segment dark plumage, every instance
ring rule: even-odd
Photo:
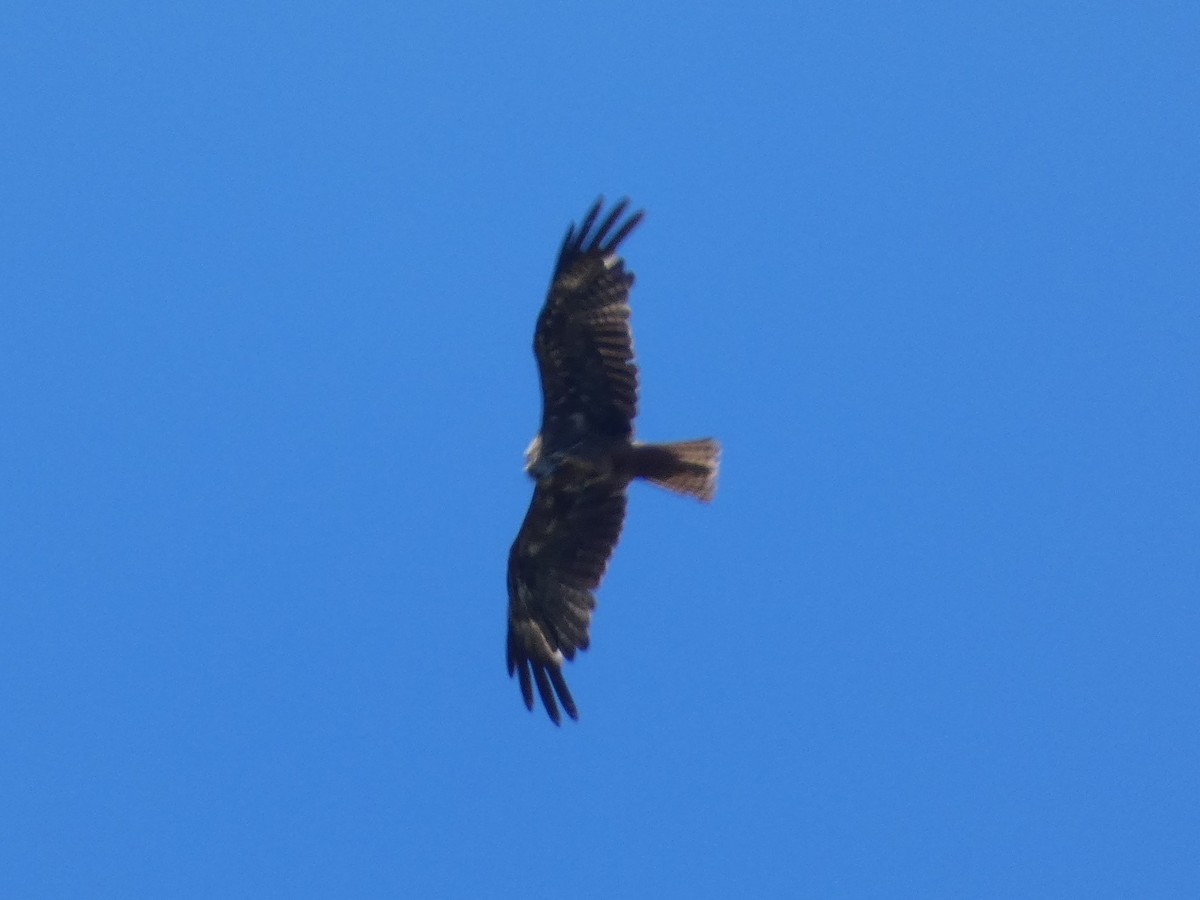
[[[543,392],[542,426],[526,453],[526,470],[536,482],[532,501],[509,555],[507,579],[509,606],[507,665],[509,676],[517,674],[525,705],[532,710],[534,686],[552,721],[560,723],[559,703],[571,718],[577,718],[577,708],[563,677],[562,662],[589,646],[588,630],[599,584],[623,526],[628,483],[642,477],[670,490],[710,501],[715,490],[719,445],[710,439],[667,444],[641,444],[633,440],[633,420],[637,412],[637,369],[634,364],[628,298],[634,278],[615,251],[643,218],[641,210],[621,221],[629,202],[622,200],[601,219],[602,200],[598,200],[578,227],[570,227],[561,247],[548,295],[537,321],[533,344]]]

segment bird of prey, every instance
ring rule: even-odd
[[[663,444],[634,441],[633,421],[637,411],[637,369],[633,361],[629,295],[634,279],[616,250],[643,218],[642,210],[623,218],[629,202],[623,199],[601,218],[602,198],[591,207],[580,225],[569,228],[560,250],[545,303],[537,319],[533,343],[543,395],[542,427],[527,450],[525,470],[536,483],[531,503],[509,554],[507,570],[508,607],[507,668],[510,678],[516,673],[525,705],[532,711],[534,685],[551,720],[560,724],[559,702],[573,720],[579,715],[562,673],[563,662],[589,646],[589,627],[597,589],[620,535],[626,510],[626,492],[631,480],[640,478],[674,492],[710,502],[715,491],[720,445],[710,438]]]

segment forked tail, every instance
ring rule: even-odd
[[[711,501],[715,493],[720,451],[718,441],[707,438],[666,444],[634,444],[632,452],[632,473],[672,492],[689,495],[705,502]]]

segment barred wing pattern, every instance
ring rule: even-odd
[[[507,667],[510,677],[516,672],[526,707],[532,709],[534,684],[551,719],[558,725],[560,718],[555,696],[572,719],[577,718],[577,709],[562,674],[562,661],[573,659],[576,651],[589,647],[588,629],[595,604],[594,590],[598,587],[622,528],[626,507],[625,482],[611,479],[583,480],[565,468],[538,482],[528,511],[508,557],[509,620],[507,643]]]
[[[566,449],[585,437],[631,437],[637,408],[637,370],[634,364],[628,300],[634,277],[615,253],[621,243],[640,222],[644,214],[638,210],[613,231],[628,206],[628,200],[619,201],[594,230],[603,202],[598,199],[577,229],[573,225],[564,239],[546,301],[537,321],[534,344],[543,394],[542,449],[546,454]]]

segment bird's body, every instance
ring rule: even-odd
[[[573,719],[578,713],[562,674],[562,661],[587,648],[594,594],[621,533],[626,507],[626,490],[631,481],[641,477],[672,491],[711,501],[715,487],[719,447],[711,438],[670,444],[643,444],[634,440],[633,421],[637,411],[637,370],[633,360],[628,298],[633,279],[615,250],[643,217],[639,210],[610,234],[627,207],[626,200],[617,204],[593,231],[603,203],[598,200],[578,228],[571,227],[562,245],[546,302],[538,318],[533,344],[544,397],[541,429],[526,452],[526,471],[535,482],[534,495],[508,559],[509,617],[506,664],[510,675],[517,674],[525,704],[532,710],[534,685],[552,721],[559,722],[558,702]]]

